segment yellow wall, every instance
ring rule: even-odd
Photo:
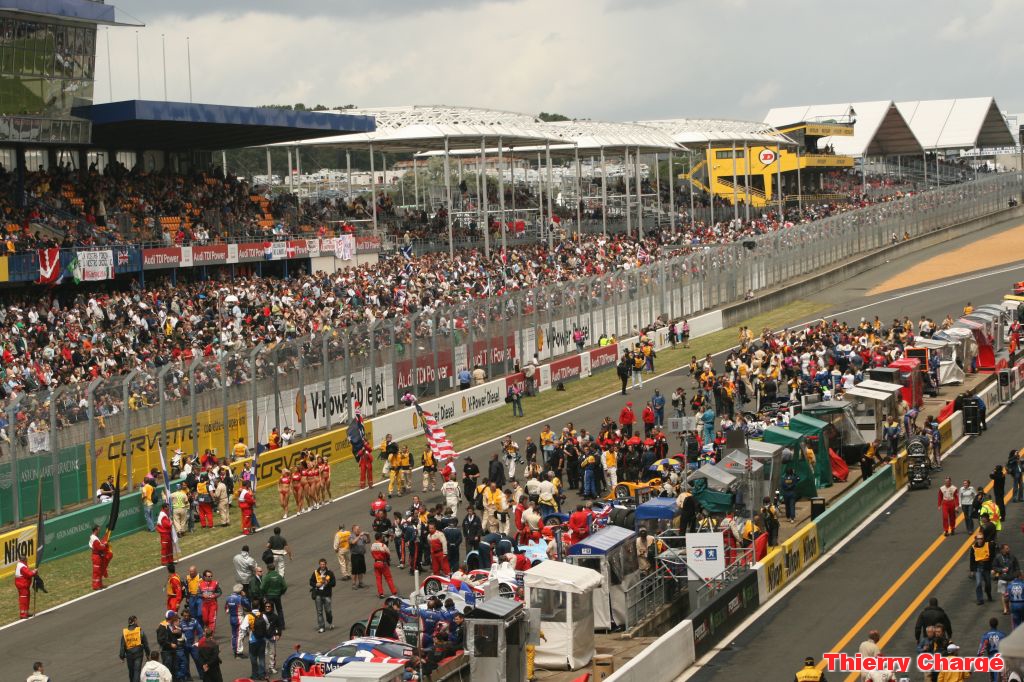
[[[17,559],[17,551],[19,547],[24,550],[27,556],[26,563],[30,566],[34,566],[36,562],[37,536],[37,526],[33,524],[0,535],[0,545],[3,549],[2,562],[0,566],[0,578],[13,575]]]
[[[294,468],[299,456],[302,451],[308,450],[314,454],[326,456],[332,465],[342,461],[352,459],[353,455],[347,436],[347,427],[342,427],[298,442],[282,448],[261,453],[258,460],[257,483],[257,490],[276,487],[281,471],[284,467]],[[249,465],[251,457],[231,463],[236,476],[240,476],[243,467]],[[373,443],[372,421],[368,420],[364,422],[367,443]]]
[[[197,413],[198,438],[193,442],[190,417],[168,420],[166,454],[168,468],[173,451],[179,448],[188,456],[195,452],[201,453],[207,448],[215,450],[219,456],[230,455],[224,452],[223,412],[220,408]],[[132,455],[132,466],[131,479],[136,485],[140,484],[145,474],[152,468],[160,469],[161,465],[158,451],[160,430],[160,424],[132,430],[130,448]],[[123,430],[113,434],[98,438],[95,444],[97,481],[102,482],[109,475],[115,475],[120,461],[123,477],[128,477],[125,461],[129,450]],[[248,403],[242,402],[228,406],[228,426],[229,442],[233,444],[240,438],[246,439],[248,435],[247,412]],[[109,420],[108,428],[122,424],[125,415],[121,414]],[[87,445],[87,462],[91,483],[92,479],[92,449]],[[97,433],[103,433],[97,426]]]

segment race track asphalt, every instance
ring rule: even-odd
[[[736,648],[717,657],[697,679],[711,679],[727,667],[730,679],[788,680],[805,654],[817,655],[836,642],[872,601],[933,539],[939,527],[933,490],[902,497],[889,515],[859,537],[736,641]],[[4,659],[2,679],[23,679],[31,670],[32,661],[43,660],[52,679],[66,681],[119,679],[125,669],[117,658],[119,636],[129,614],[137,615],[155,648],[155,629],[163,614],[165,571],[156,570],[0,630]],[[369,525],[368,507],[377,490],[354,493],[315,512],[293,517],[280,525],[296,557],[285,573],[291,586],[283,601],[289,627],[278,646],[281,661],[295,643],[307,650],[325,650],[346,638],[351,623],[365,616],[380,603],[373,588],[353,592],[347,583],[340,583],[334,598],[335,631],[317,635],[314,609],[305,584],[319,557],[326,557],[335,568],[330,544],[338,523]],[[864,292],[909,263],[921,261],[940,250],[968,242],[966,237],[883,266],[821,294],[833,304],[832,312],[859,309],[840,316],[849,321],[878,314],[884,321],[906,314],[916,321],[923,312],[940,321],[947,312],[957,314],[968,299],[976,304],[998,300],[1015,279],[1024,279],[1024,267],[932,288],[926,286],[865,299]],[[1004,417],[993,424],[987,435],[954,455],[946,469],[961,477],[984,478],[1010,447],[1018,447],[1014,419]],[[247,542],[257,557],[270,533],[269,527],[253,537],[237,539],[180,561],[180,568],[212,569],[227,593],[233,580],[231,557]],[[966,598],[966,569],[957,568],[947,593],[938,591],[943,603],[960,605],[969,615],[951,614],[955,625],[970,629],[972,641],[983,611]],[[615,415],[622,406],[622,396],[612,395],[549,420],[554,427],[569,421],[592,430],[605,415]],[[678,372],[645,383],[632,400],[644,402],[657,387],[666,395],[678,384]],[[528,435],[536,437],[541,427],[529,418],[514,421],[503,411],[494,420],[506,420],[518,443]],[[905,587],[910,591],[944,563],[945,545]],[[248,676],[248,661],[225,657],[224,679]],[[491,442],[466,451],[479,463],[485,463],[497,445]],[[877,627],[883,628],[902,607],[896,603],[879,613]],[[396,570],[399,591],[407,595],[413,587],[413,578]],[[222,611],[218,619],[218,640],[225,651],[227,625]],[[891,648],[913,644],[902,633]],[[154,535],[152,547],[154,568],[158,559],[158,542]],[[423,498],[428,505],[440,500],[436,492]],[[1006,225],[991,228],[983,234],[994,234]],[[1020,513],[1013,509],[1010,526]],[[410,499],[394,500],[396,508]],[[265,493],[261,497],[267,505],[271,497]],[[11,588],[5,598],[15,598]]]

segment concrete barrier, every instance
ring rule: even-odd
[[[878,470],[868,479],[860,483],[841,497],[837,503],[830,507],[815,520],[822,552],[836,544],[873,512],[896,490],[895,480],[891,466],[885,465]]]
[[[696,659],[694,644],[694,629],[692,620],[683,620],[636,656],[617,669],[611,676],[607,678],[607,682],[650,682],[654,680],[669,680],[683,673]]]

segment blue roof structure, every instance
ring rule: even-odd
[[[114,24],[116,11],[113,6],[89,0],[0,0],[0,10],[19,12],[93,23]]]
[[[635,536],[635,532],[625,528],[610,525],[603,528],[569,547],[569,555],[603,555],[623,543],[628,541]]]
[[[353,115],[280,109],[147,100],[129,100],[72,108],[73,115],[92,121],[92,145],[100,148],[179,151],[213,151],[348,134],[373,132],[377,128],[373,117]]]
[[[645,502],[637,507],[634,519],[638,521],[650,519],[671,519],[678,515],[679,511],[675,498],[669,497],[658,497]]]

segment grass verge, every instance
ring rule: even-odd
[[[547,391],[524,401],[525,423],[546,419],[612,393],[618,389],[620,382],[613,371],[604,371],[592,377],[568,384],[565,392]],[[85,594],[90,590],[91,562],[88,552],[44,563],[41,570],[50,594],[38,594],[35,610],[41,611]],[[140,532],[113,542],[115,555],[110,567],[109,585],[158,566],[159,544],[155,533]],[[659,373],[686,365],[692,356],[701,357],[734,346],[737,340],[738,326],[692,340],[689,348],[668,349],[659,352],[656,367]],[[502,426],[517,424],[503,419],[500,410],[450,425],[445,431],[460,450],[466,450],[503,434]],[[758,331],[765,327],[778,328],[793,322],[810,318],[828,306],[825,302],[799,301],[746,321],[743,325]],[[236,507],[231,509],[231,526],[196,531],[180,539],[181,556],[185,556],[240,535],[240,518]],[[332,492],[336,496],[355,490],[358,484],[358,471],[350,462],[341,462],[332,469]],[[272,491],[260,492],[259,520],[268,527],[282,517]],[[8,598],[0,601],[0,625],[17,620],[16,598],[12,581]],[[422,436],[408,441],[414,453],[420,452],[425,444]],[[261,541],[252,542],[253,554],[259,555]],[[180,569],[182,573],[191,562],[185,561]],[[198,560],[197,565],[200,570],[204,568]]]

